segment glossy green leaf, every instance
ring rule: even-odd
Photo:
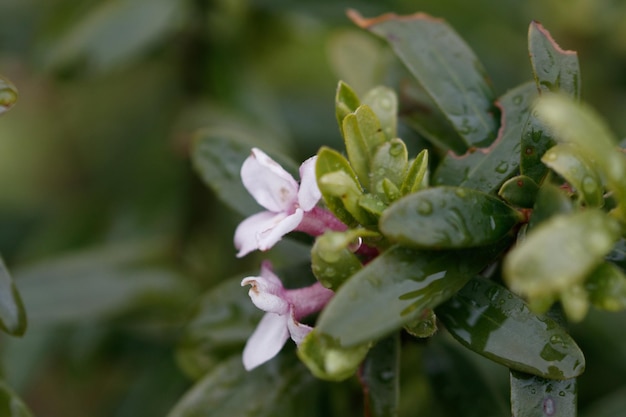
[[[387,140],[391,140],[397,137],[398,100],[395,91],[387,87],[381,86],[374,88],[366,93],[362,100],[362,104],[369,106],[374,112],[378,118],[383,132]]]
[[[519,170],[520,142],[522,132],[530,113],[530,108],[537,94],[535,83],[526,83],[508,92],[498,100],[502,111],[502,127],[498,134],[498,138],[490,147],[477,149],[460,156],[448,154],[435,172],[433,182],[438,185],[456,185],[489,193],[496,193],[504,181],[513,176]]]
[[[622,270],[611,263],[605,262],[596,268],[589,276],[585,282],[585,288],[588,293],[590,301],[596,307],[604,310],[613,311],[618,311],[626,309],[626,275]]]
[[[400,188],[406,175],[408,162],[408,153],[405,143],[400,139],[396,138],[385,143],[378,148],[374,155],[371,163],[370,184],[371,186],[370,191],[375,194],[384,201],[389,202],[397,199],[400,195]],[[385,188],[390,189],[392,186],[397,193],[396,198],[391,198],[390,193]],[[386,185],[384,183],[391,183]]]
[[[594,207],[599,207],[603,205],[603,192],[602,181],[598,173],[587,160],[586,156],[576,147],[572,145],[562,143],[553,147],[546,152],[542,158],[542,162],[556,172],[575,188],[580,198],[586,205]]]
[[[211,370],[223,360],[224,356],[242,348],[246,341],[252,333],[263,312],[256,307],[245,294],[246,290],[241,287],[241,277],[234,277],[223,282],[203,295],[198,303],[194,308],[190,319],[186,326],[177,350],[177,361],[186,374],[195,379],[199,378]]]
[[[5,112],[9,110],[16,102],[18,97],[18,93],[16,88],[11,82],[4,78],[0,76],[0,115]]]
[[[413,336],[420,338],[427,338],[433,336],[437,332],[438,328],[437,323],[437,319],[436,315],[432,309],[425,309],[420,316],[409,322],[405,323],[404,328],[405,331]]]
[[[529,54],[535,80],[539,88],[544,91],[561,92],[568,94],[576,98],[580,97],[580,71],[577,53],[574,51],[563,50],[554,40],[549,33],[539,22],[534,21],[530,23],[528,35]]]
[[[422,13],[408,16],[400,16],[389,14],[367,20],[353,10],[349,10],[349,17],[359,26],[372,32],[387,41],[400,59],[437,104],[463,139],[467,148],[489,146],[495,138],[498,122],[495,115],[497,112],[493,105],[494,92],[483,67],[473,52],[461,38],[444,22]]]
[[[511,413],[512,417],[575,417],[577,413],[578,388],[576,379],[555,380],[527,374],[521,372],[511,371],[510,375],[511,393]]]
[[[314,329],[304,339],[298,346],[298,356],[316,377],[324,380],[333,381],[342,381],[354,375],[368,352],[370,348],[370,342],[349,347],[344,347],[335,339]]]
[[[340,232],[328,231],[316,238],[316,240],[311,251],[311,268],[316,278],[326,287],[336,291],[345,281],[362,267],[361,262],[351,249],[351,246],[360,240],[362,236],[368,233],[362,229],[353,229],[345,232]]]
[[[548,182],[544,182],[538,191],[530,220],[528,225],[528,229],[531,230],[540,224],[554,216],[572,213],[574,210],[574,205],[565,191],[558,187]]]
[[[545,152],[556,144],[549,128],[541,121],[536,116],[536,112],[532,111],[523,129],[521,140],[520,167],[520,173],[531,178],[537,183],[541,183],[549,170],[543,163],[541,159]]]
[[[379,146],[386,142],[386,138],[377,116],[369,106],[365,105],[361,105],[355,112],[344,117],[343,122],[343,130],[345,145],[349,161],[360,182],[365,189],[370,189],[370,168],[372,164],[372,160]]]
[[[513,249],[505,259],[503,267],[504,277],[509,287],[517,293],[532,298],[558,294],[573,285],[580,284],[589,273],[597,266],[609,252],[618,238],[620,232],[618,224],[603,212],[595,209],[564,215],[557,215],[542,223],[527,234],[526,239]]]
[[[394,203],[384,212],[379,225],[381,232],[390,240],[409,247],[442,249],[475,247],[492,244],[503,238],[514,226],[522,220],[522,215],[516,210],[510,207],[497,198],[475,190],[456,187],[432,187],[409,195]]]
[[[519,175],[508,180],[503,184],[498,193],[499,196],[508,203],[514,206],[525,208],[532,208],[535,202],[536,197],[539,190],[539,187],[532,178],[523,175]]]
[[[400,192],[403,196],[420,190],[427,187],[429,182],[429,177],[428,164],[429,156],[428,151],[424,148],[410,164],[405,178],[401,186]]]
[[[4,332],[16,336],[22,336],[26,330],[27,324],[27,320],[26,311],[23,304],[22,299],[14,282],[1,257],[0,260],[0,327]]]
[[[350,226],[360,223],[353,216],[352,211],[355,211],[354,205],[358,203],[358,196],[362,194],[362,188],[349,162],[339,152],[323,146],[318,152],[318,157],[316,163],[316,171],[317,181],[325,202],[328,207],[341,221]],[[334,182],[333,177],[325,184],[322,178],[330,174],[334,174],[342,183],[338,184]],[[335,173],[344,173],[339,178]],[[339,185],[342,190],[337,190]],[[349,190],[350,195],[346,194]]]
[[[586,106],[575,102],[566,97],[558,95],[551,95],[542,98],[537,104],[536,109],[541,120],[552,128],[558,141],[575,145],[594,163],[595,167],[603,176],[609,189],[615,193],[619,206],[619,214],[624,222],[626,219],[626,181],[626,155],[617,149],[617,141],[604,122],[593,110]]]
[[[0,415],[4,417],[33,417],[32,413],[24,403],[17,395],[4,381],[0,381]]]
[[[550,318],[534,315],[523,300],[505,288],[487,279],[476,277],[447,302],[436,308],[437,315],[446,328],[457,340],[470,349],[486,357],[512,369],[552,379],[568,379],[579,375],[584,371],[585,361],[582,352],[568,333]]]
[[[356,111],[356,110],[360,105],[360,101],[357,95],[351,87],[342,81],[340,81],[337,88],[335,100],[335,106],[336,116],[339,126],[343,134],[343,121],[346,116]]]
[[[343,346],[353,346],[379,338],[396,330],[419,317],[425,309],[432,308],[449,298],[469,280],[471,276],[483,269],[489,262],[497,256],[504,243],[501,245],[473,250],[441,251],[418,251],[396,246],[389,249],[377,257],[349,279],[337,292],[322,312],[318,320],[316,329],[320,332],[334,338]]]
[[[400,334],[397,333],[378,342],[372,347],[364,361],[359,374],[365,397],[366,410],[366,415],[373,417],[396,417],[398,412],[400,385]]]
[[[280,410],[284,403],[288,403],[293,396],[306,389],[312,384],[312,378],[307,369],[299,363],[295,362],[295,355],[284,355],[250,372],[245,371],[241,363],[241,358],[237,355],[223,362],[210,373],[200,380],[186,393],[169,413],[167,417],[199,417],[203,416],[220,417],[266,417],[282,415]]]

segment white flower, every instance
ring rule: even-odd
[[[256,249],[264,251],[269,249],[275,244],[286,234],[296,229],[303,219],[305,213],[313,209],[321,197],[321,193],[317,186],[315,175],[315,166],[316,156],[309,158],[300,167],[301,184],[299,186],[294,178],[277,163],[259,149],[253,147],[251,156],[244,161],[241,170],[241,178],[245,187],[260,205],[268,210],[249,217],[239,224],[235,232],[234,242],[238,252],[237,257],[242,257]]]
[[[284,288],[281,281],[272,271],[269,263],[263,263],[260,277],[246,277],[240,285],[251,285],[249,294],[254,304],[266,313],[247,342],[243,354],[243,363],[246,370],[250,370],[273,358],[282,348],[290,336],[298,345],[313,328],[298,321],[308,315],[321,310],[327,303],[334,293],[317,282],[311,286],[299,289],[289,290]]]

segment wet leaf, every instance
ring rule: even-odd
[[[460,288],[476,273],[483,269],[505,246],[503,241],[501,245],[473,250],[441,251],[418,251],[396,246],[387,250],[350,278],[337,292],[322,312],[318,320],[316,330],[334,338],[343,346],[353,346],[373,340],[388,334],[419,317],[425,309],[432,308],[451,297]]]
[[[471,49],[467,45],[445,22],[422,13],[408,16],[400,16],[388,14],[367,20],[353,10],[349,10],[348,15],[359,26],[372,32],[387,41],[411,73],[428,93],[464,140],[466,148],[477,146],[484,147],[490,145],[495,138],[497,127],[496,110],[493,106],[494,92],[482,65]]]
[[[574,212],[574,206],[568,195],[560,188],[548,182],[544,182],[538,191],[530,220],[528,226],[529,231],[545,221],[556,215],[568,214]]]
[[[379,147],[373,156],[370,171],[370,176],[371,192],[375,194],[381,199],[386,202],[391,202],[398,198],[400,194],[400,188],[406,175],[408,160],[408,154],[406,146],[401,139],[395,138]],[[391,198],[385,188],[385,182],[391,183],[387,187],[393,186],[397,193],[396,199]]]
[[[365,398],[366,415],[373,417],[396,417],[398,412],[400,385],[400,335],[397,333],[376,343],[370,350],[362,365],[359,376],[364,392]]]
[[[356,111],[356,110],[360,105],[360,100],[352,88],[342,81],[340,81],[337,88],[335,101],[336,111],[336,117],[343,135],[343,121],[346,116]]]
[[[515,174],[519,170],[520,142],[523,128],[528,118],[531,106],[537,94],[535,83],[526,83],[508,92],[498,100],[502,111],[502,127],[498,134],[497,140],[488,148],[480,148],[467,153],[461,157],[451,154],[447,155],[435,172],[433,182],[438,185],[456,185],[489,193],[496,193],[504,182]]]
[[[0,76],[0,115],[5,112],[9,110],[16,102],[18,97],[18,93],[16,88],[11,82],[4,78]]]
[[[568,379],[579,375],[584,371],[585,361],[582,352],[568,333],[550,318],[534,315],[523,300],[495,282],[482,278],[475,278],[447,302],[436,308],[436,314],[449,332],[466,347],[488,358],[515,370],[552,379]]]
[[[0,414],[4,417],[32,417],[33,415],[31,412],[21,399],[17,395],[4,381],[0,381]]]
[[[289,403],[291,399],[312,384],[312,378],[307,369],[295,360],[295,355],[284,355],[250,372],[244,370],[240,357],[236,356],[222,363],[198,382],[186,393],[169,413],[167,417],[198,417],[202,416],[221,417],[266,417],[275,416],[282,405]]]
[[[395,91],[387,87],[381,86],[374,88],[366,93],[362,100],[362,103],[370,107],[376,115],[387,140],[391,140],[397,137],[398,100]]]
[[[588,210],[571,214],[557,215],[542,223],[527,234],[526,239],[513,249],[504,260],[503,273],[508,286],[516,293],[532,298],[558,294],[573,285],[580,284],[589,273],[602,262],[604,256],[608,254],[619,236],[620,230],[616,222],[602,211],[595,209]]]
[[[432,187],[409,195],[391,205],[383,214],[380,220],[380,230],[390,240],[409,247],[443,249],[483,246],[494,243],[501,239],[518,223],[522,220],[522,215],[516,210],[510,207],[497,198],[475,190],[456,187]]]
[[[0,260],[0,327],[5,332],[14,336],[22,336],[26,330],[27,324],[27,320],[26,311],[23,304],[22,299],[14,282],[1,257]]]
[[[511,407],[512,417],[573,417],[577,415],[577,410],[578,388],[576,379],[555,380],[543,378],[539,376],[531,375],[520,372],[511,371],[510,375],[511,393]]]
[[[304,339],[300,344],[298,348],[298,356],[316,377],[324,380],[333,381],[342,381],[354,375],[370,348],[370,342],[349,347],[342,346],[337,340],[314,329]]]
[[[592,166],[580,149],[572,145],[562,143],[553,147],[546,152],[542,158],[542,162],[566,180],[570,185],[574,187],[580,198],[586,205],[594,207],[599,207],[603,205],[603,192],[602,181],[598,173]]]
[[[353,245],[360,240],[362,236],[367,234],[367,231],[357,229],[344,232],[338,232],[328,231],[317,238],[311,251],[311,267],[314,275],[324,286],[335,291],[351,276],[356,272],[361,269],[362,265],[358,257],[350,250],[350,246]]]
[[[519,175],[508,180],[503,184],[498,193],[499,196],[508,203],[514,206],[525,208],[532,208],[535,202],[536,197],[540,187],[529,177],[523,175]]]
[[[602,309],[610,311],[618,311],[626,309],[626,276],[623,271],[613,264],[608,262],[605,262],[595,269],[586,280],[585,284],[585,288],[588,293],[590,302],[596,307]]]
[[[402,195],[406,195],[420,190],[428,186],[429,180],[428,162],[429,158],[428,151],[424,148],[410,164],[409,168],[400,190]]]
[[[364,188],[371,191],[370,182],[370,168],[372,164],[372,160],[377,150],[386,140],[379,121],[376,115],[370,107],[362,105],[354,112],[344,117],[343,122],[343,130],[345,145],[349,161],[360,182]]]

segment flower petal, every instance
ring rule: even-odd
[[[245,369],[249,371],[271,359],[281,350],[289,336],[289,331],[287,325],[287,316],[270,313],[266,313],[259,323],[253,334],[249,337],[243,352],[243,362]]]
[[[316,180],[315,166],[317,158],[317,156],[313,156],[302,163],[300,167],[300,175],[301,181],[298,193],[298,202],[301,208],[305,211],[309,211],[316,206],[321,197],[321,192],[318,187]]]
[[[288,216],[284,213],[274,213],[269,211],[265,211],[253,215],[247,218],[239,224],[235,232],[234,241],[235,246],[239,251],[236,257],[242,257],[251,252],[257,249],[266,250],[270,248],[279,240],[282,235],[275,239],[272,244],[268,244],[267,238],[261,238],[265,235],[271,234],[271,230],[279,223],[283,221]]]
[[[252,148],[252,154],[244,162],[241,169],[241,175],[242,181],[245,187],[258,203],[268,210],[273,212],[292,211],[298,198],[298,185],[294,178],[277,163],[262,151],[256,148]]]
[[[259,234],[257,235],[258,249],[262,251],[268,250],[276,244],[286,234],[296,229],[303,219],[304,213],[302,209],[298,208],[294,213],[288,216],[282,213],[276,217],[273,227],[267,228]]]
[[[298,346],[306,336],[312,331],[312,327],[305,324],[301,323],[296,320],[292,308],[287,321],[287,326],[290,335],[293,340]]]
[[[264,311],[279,314],[287,314],[290,309],[289,304],[285,296],[285,291],[279,279],[277,277],[278,282],[262,277],[249,277],[242,279],[241,286],[250,285],[249,296],[256,307]]]

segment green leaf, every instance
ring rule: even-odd
[[[474,247],[488,245],[499,241],[518,223],[523,219],[520,213],[497,198],[475,190],[455,187],[432,187],[409,195],[391,205],[382,215],[379,226],[382,233],[390,240],[409,247],[443,249]]]
[[[626,220],[626,184],[624,180],[626,176],[626,156],[617,149],[617,141],[603,121],[593,110],[582,104],[577,103],[566,97],[558,95],[543,96],[537,104],[536,109],[541,120],[552,128],[558,141],[575,145],[594,163],[594,168],[600,172],[603,176],[608,188],[615,193],[619,205],[618,214],[624,223]]]
[[[370,107],[376,115],[380,123],[383,132],[388,141],[397,137],[398,100],[395,91],[387,87],[382,86],[378,86],[367,92],[363,98],[361,103]]]
[[[317,237],[315,242],[311,251],[311,267],[315,276],[322,285],[335,291],[351,276],[356,272],[361,269],[362,265],[359,259],[349,248],[363,236],[372,233],[362,229],[353,229],[345,232],[326,231],[323,235]]]
[[[488,247],[477,250],[437,251],[419,251],[396,246],[387,250],[350,278],[337,292],[322,312],[317,323],[316,331],[336,339],[343,346],[352,346],[364,343],[381,337],[420,317],[424,309],[433,308],[449,298],[469,280],[471,276],[483,269],[488,263],[498,255],[500,248],[506,247],[502,244],[495,247]]]
[[[406,332],[413,336],[420,338],[427,338],[432,336],[436,333],[438,329],[437,322],[437,318],[433,309],[425,309],[420,316],[409,322],[405,323],[403,327]]]
[[[585,277],[602,262],[604,256],[608,254],[619,236],[619,225],[603,212],[596,209],[562,215],[557,215],[542,223],[527,234],[526,239],[511,251],[505,259],[503,266],[504,277],[508,285],[514,292],[531,298],[555,295],[567,290],[571,286],[582,283]]]
[[[576,98],[580,97],[580,71],[577,53],[574,51],[563,50],[553,39],[550,34],[539,22],[533,21],[529,27],[528,37],[529,53],[534,76],[537,85],[542,91],[563,92]]]
[[[424,148],[411,163],[405,178],[401,186],[400,191],[403,196],[420,190],[428,186],[429,178],[428,164],[429,156],[428,151]]]
[[[19,292],[1,257],[0,260],[0,328],[7,333],[16,336],[22,336],[26,330],[27,324],[26,312]]]
[[[495,97],[492,87],[480,62],[473,52],[461,38],[443,21],[421,13],[409,16],[400,16],[388,14],[372,19],[365,19],[354,10],[349,10],[348,15],[359,26],[372,32],[387,41],[404,64],[437,104],[464,140],[466,148],[489,146],[495,138],[497,128],[496,109],[492,106]]]
[[[540,224],[554,216],[572,213],[574,210],[574,206],[568,195],[560,188],[546,181],[542,185],[538,191],[530,220],[528,226],[529,231],[533,229]]]
[[[612,263],[605,262],[596,268],[587,279],[585,283],[585,288],[588,293],[590,302],[596,307],[604,310],[613,311],[618,311],[626,309],[626,274],[620,269]]]
[[[400,334],[397,333],[376,343],[369,352],[361,368],[360,377],[360,381],[364,388],[366,410],[366,415],[373,417],[397,417],[398,411],[400,386]]]
[[[16,103],[18,96],[17,90],[11,82],[4,78],[0,76],[0,115],[9,110]]]
[[[460,157],[449,153],[439,166],[435,173],[433,182],[438,185],[456,185],[489,193],[496,193],[504,182],[515,174],[519,170],[520,147],[520,140],[523,128],[530,113],[530,108],[537,94],[536,88],[533,83],[526,83],[508,92],[498,100],[502,111],[502,127],[495,142],[488,148],[477,149]]]
[[[579,375],[584,371],[585,361],[582,352],[567,332],[551,319],[538,316],[531,312],[523,300],[503,287],[487,279],[476,277],[447,302],[436,308],[436,314],[449,332],[466,347],[486,357],[512,369],[552,379],[568,379]]]
[[[304,339],[298,347],[298,356],[316,377],[324,380],[333,381],[342,381],[354,375],[367,353],[370,347],[370,342],[349,347],[344,347],[335,339],[314,329]]]
[[[548,172],[548,168],[542,163],[541,159],[545,152],[556,144],[554,140],[551,132],[545,124],[536,117],[536,112],[532,112],[529,117],[523,129],[521,140],[520,171],[522,174],[531,178],[537,183],[541,183]]]
[[[355,112],[360,105],[360,100],[352,88],[342,81],[340,81],[337,88],[335,100],[335,108],[337,121],[343,136],[343,120],[347,115]]]
[[[379,146],[385,143],[386,139],[379,121],[373,110],[366,105],[361,105],[355,112],[346,116],[343,120],[343,130],[345,145],[349,161],[360,182],[365,189],[370,189],[370,172],[372,160]]]
[[[539,190],[539,187],[532,178],[523,175],[519,175],[508,180],[503,184],[498,193],[498,195],[508,203],[514,206],[526,208],[532,208],[535,202],[536,197]]]
[[[305,367],[294,361],[295,355],[285,355],[277,358],[250,372],[245,371],[241,363],[241,358],[236,356],[222,363],[193,386],[181,399],[169,413],[167,417],[199,417],[203,416],[220,417],[266,417],[282,415],[279,410],[291,401],[294,396],[307,389],[312,384],[312,378]]]
[[[556,380],[546,379],[539,376],[531,375],[520,372],[511,371],[510,375],[511,397],[511,409],[512,417],[544,417],[548,416],[557,417],[575,417],[577,414],[577,379]]]
[[[32,413],[24,403],[17,395],[4,381],[0,381],[0,415],[4,417],[33,417]]]
[[[542,162],[566,180],[570,185],[574,187],[580,198],[587,206],[600,207],[604,204],[602,181],[598,173],[592,166],[580,149],[572,145],[562,143],[553,147],[546,152],[542,158]]]
[[[408,152],[405,144],[401,139],[395,138],[379,146],[372,159],[371,165],[370,182],[370,191],[375,194],[384,201],[389,202],[395,199],[390,197],[385,189],[385,183],[392,183],[387,186],[393,186],[397,193],[396,200],[399,196],[400,192],[399,190],[406,175],[408,160]]]

